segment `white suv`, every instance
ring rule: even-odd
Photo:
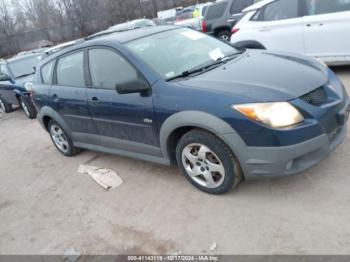
[[[300,53],[317,58],[330,65],[341,65],[350,64],[350,0],[264,0],[249,7],[244,10],[245,15],[235,26],[232,31],[231,43],[239,47],[269,49]]]

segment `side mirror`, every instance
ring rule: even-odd
[[[9,75],[5,74],[0,74],[0,81],[12,81],[11,77]]]
[[[116,86],[116,90],[118,94],[122,94],[141,93],[146,92],[150,90],[150,88],[148,84],[143,80],[137,79],[139,80],[135,80],[120,84],[117,84]]]

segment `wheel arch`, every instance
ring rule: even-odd
[[[218,35],[220,31],[222,31],[226,30],[230,32],[231,35],[231,28],[229,26],[221,25],[223,26],[216,27],[213,32],[216,37]]]
[[[66,123],[62,116],[61,116],[55,111],[51,108],[47,106],[44,106],[40,111],[40,120],[44,128],[48,131],[48,125],[50,120],[53,120],[57,122],[64,130],[70,137],[72,132]]]
[[[197,111],[184,111],[175,114],[169,117],[163,124],[160,130],[160,145],[163,157],[170,160],[172,164],[176,163],[175,152],[176,146],[179,139],[186,133],[191,130],[195,128],[199,128],[210,132],[215,135],[219,136],[222,134],[229,134],[236,133],[234,129],[227,123],[221,119],[215,116],[208,113]]]
[[[254,40],[244,40],[246,41],[242,41],[232,44],[236,47],[241,48],[246,48],[250,49],[248,48],[255,49],[266,49],[266,47],[258,41]]]

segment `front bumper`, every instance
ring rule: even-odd
[[[325,133],[321,135],[300,143],[288,146],[274,147],[255,147],[247,146],[237,133],[221,135],[221,139],[231,148],[240,162],[243,171],[246,178],[271,177],[281,177],[299,173],[317,164],[329,156],[332,151],[345,140],[347,133],[347,122],[348,114],[347,114],[342,126],[335,132],[331,134]],[[347,112],[350,110],[348,101],[345,108]]]

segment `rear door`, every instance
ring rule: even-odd
[[[299,4],[299,0],[277,0],[263,7],[253,18],[255,22],[254,35],[254,39],[263,44],[268,49],[293,52],[300,53],[304,53],[303,28],[301,15],[303,15]]]
[[[84,137],[84,134],[97,134],[97,131],[93,124],[90,112],[89,111],[87,101],[87,95],[84,71],[84,50],[78,50],[58,58],[56,64],[53,84],[50,89],[49,94],[52,108],[63,118],[70,129],[73,133],[73,141],[82,142],[80,138]]]
[[[206,32],[209,33],[213,34],[214,29],[219,26],[222,26],[227,24],[226,20],[225,22],[226,17],[224,17],[226,11],[227,5],[228,7],[229,2],[225,1],[220,1],[209,6],[205,14],[205,18],[204,19],[206,27]]]
[[[88,103],[94,122],[98,129],[101,139],[101,143],[104,147],[123,150],[156,155],[160,154],[158,137],[155,134],[155,128],[152,94],[143,94],[139,93],[125,94],[118,94],[116,90],[116,85],[121,85],[138,79],[143,78],[138,70],[128,62],[128,60],[114,49],[105,47],[92,47],[88,50],[90,81],[90,85],[87,92]]]
[[[345,56],[348,56],[350,61],[350,0],[306,0],[307,16],[303,17],[305,48],[305,54],[316,57],[323,57],[325,61],[335,59],[345,59]]]

